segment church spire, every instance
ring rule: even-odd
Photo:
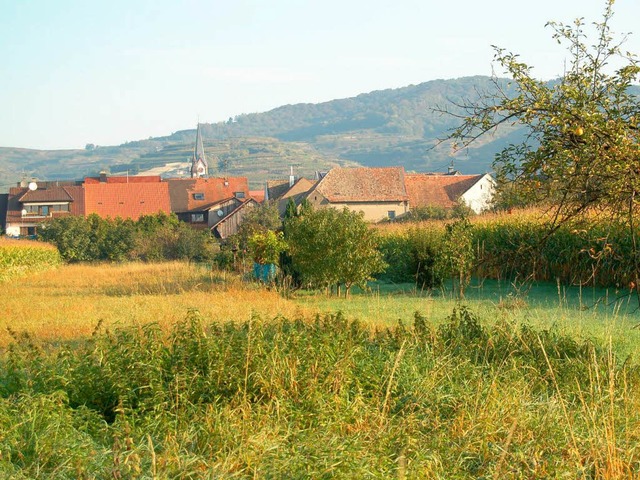
[[[204,150],[200,125],[198,122],[196,136],[196,141],[192,160],[191,173],[191,177],[194,178],[206,177],[208,173],[208,166],[205,155]]]

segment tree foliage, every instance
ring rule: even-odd
[[[527,135],[522,143],[509,145],[497,157],[494,165],[500,178],[517,184],[518,193],[531,201],[551,200],[560,221],[589,212],[628,212],[637,206],[640,183],[640,150],[638,125],[640,110],[637,97],[629,90],[640,71],[635,55],[622,50],[623,41],[617,41],[610,29],[614,0],[607,0],[602,20],[592,24],[595,40],[591,46],[584,20],[580,18],[570,25],[552,22],[548,24],[554,31],[553,38],[567,49],[571,56],[566,73],[556,81],[546,82],[534,78],[531,67],[521,61],[518,55],[496,47],[495,60],[513,79],[507,90],[497,85],[497,92],[485,96],[478,101],[464,105],[465,113],[461,126],[454,131],[452,136],[463,147],[503,124],[521,124],[527,127]]]
[[[139,260],[151,261],[160,260],[204,260],[213,257],[213,241],[207,233],[196,231],[186,224],[179,221],[176,215],[159,214],[142,216],[138,221],[127,219],[104,219],[94,214],[87,217],[73,216],[58,217],[46,223],[39,233],[41,239],[56,245],[63,259],[70,262],[106,260],[112,261]]]
[[[499,181],[511,187],[504,189],[503,201],[529,204],[545,202],[554,214],[549,233],[556,231],[563,224],[598,214],[626,228],[634,246],[630,261],[640,271],[640,258],[637,235],[637,210],[640,199],[640,104],[632,89],[640,74],[640,66],[635,55],[623,49],[625,37],[618,39],[611,30],[614,0],[607,0],[602,19],[589,25],[579,18],[572,24],[550,22],[554,39],[561,45],[566,46],[570,59],[563,76],[552,83],[534,79],[531,66],[522,62],[518,56],[501,48],[495,48],[495,60],[513,79],[508,87],[464,105],[465,113],[460,126],[451,135],[463,147],[501,125],[525,125],[527,134],[522,142],[507,146],[496,158],[494,165]],[[637,273],[634,284],[640,301],[640,280]]]
[[[336,285],[339,293],[340,286],[344,284],[346,296],[353,285],[364,285],[375,274],[384,270],[385,264],[378,249],[378,235],[367,226],[362,215],[346,209],[340,210],[326,208],[306,212],[298,217],[290,218],[285,225],[285,231],[294,268],[299,272],[304,282],[312,286],[328,288]]]
[[[249,248],[249,239],[256,234],[263,234],[270,230],[275,231],[282,229],[282,224],[276,202],[265,202],[252,208],[244,215],[242,223],[238,229],[238,233],[228,239],[227,243],[236,248],[246,252]]]
[[[263,233],[255,233],[249,240],[249,246],[254,262],[262,265],[271,264],[277,264],[279,260],[281,253],[286,250],[287,246],[282,232],[275,232],[271,230],[268,230]]]

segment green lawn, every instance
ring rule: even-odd
[[[418,290],[411,284],[393,284],[377,282],[370,283],[370,291],[366,292],[355,290],[348,299],[308,292],[299,293],[295,300],[301,305],[323,312],[341,312],[351,319],[355,319],[381,328],[397,325],[398,321],[410,324],[416,311],[434,323],[444,322],[457,304],[466,305],[487,324],[502,319],[528,324],[539,329],[555,328],[561,333],[578,338],[593,338],[606,343],[611,339],[614,350],[623,357],[630,355],[636,358],[640,355],[640,328],[633,328],[640,323],[640,312],[638,308],[638,300],[634,295],[609,289],[601,289],[559,286],[555,284],[543,283],[526,286],[519,286],[512,283],[487,280],[481,283],[474,280],[467,290],[463,300],[452,293],[451,285],[434,291]]]

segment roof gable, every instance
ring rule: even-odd
[[[181,213],[200,209],[212,204],[235,196],[236,192],[242,192],[249,198],[249,192],[248,181],[246,177],[230,177],[226,178],[201,178],[171,179],[167,180],[172,212]]]
[[[456,205],[460,197],[481,179],[485,175],[445,175],[423,174],[406,174],[405,179],[407,193],[409,197],[409,204],[411,208],[431,206],[438,206],[444,208],[450,208]]]
[[[278,179],[280,180],[270,180],[266,182],[266,193],[265,198],[271,201],[278,200],[291,188],[289,180]]]

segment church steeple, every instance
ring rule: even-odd
[[[205,155],[200,127],[200,123],[198,123],[197,128],[196,137],[196,141],[192,160],[191,173],[191,177],[194,178],[206,177],[208,173],[208,166]]]

